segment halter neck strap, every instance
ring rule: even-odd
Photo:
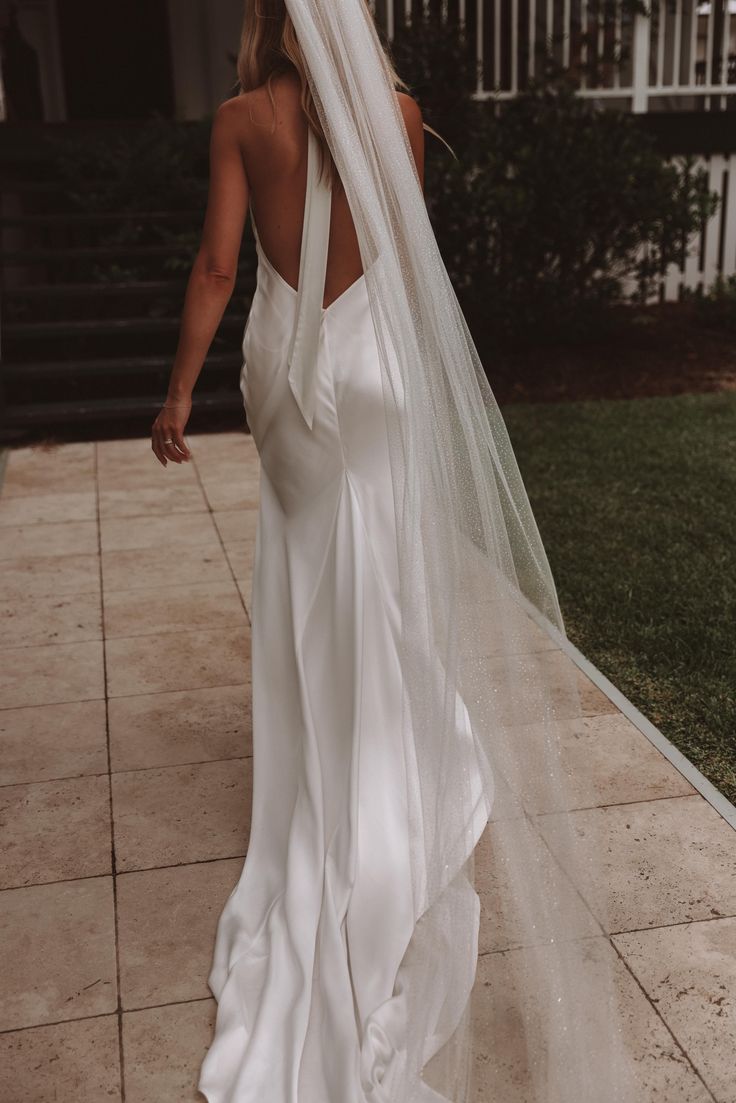
[[[319,178],[319,146],[312,129],[308,127],[307,179],[295,319],[287,360],[289,385],[307,425],[312,428],[315,405],[318,351],[329,237],[331,205],[331,188]]]

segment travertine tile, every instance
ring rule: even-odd
[[[692,785],[636,727],[619,712],[602,715],[570,719],[551,726],[550,732],[555,750],[559,749],[565,778],[564,793],[550,795],[541,776],[535,792],[533,777],[525,786],[527,809],[534,813],[566,808],[580,808],[646,800],[695,793]],[[517,738],[525,740],[531,748],[538,747],[538,753],[532,759],[543,764],[545,753],[545,729],[539,728],[518,729]]]
[[[169,463],[165,469],[159,462],[152,449],[151,436],[115,441],[102,441],[97,443],[97,471],[101,487],[114,490],[116,482],[121,489],[131,485],[153,485],[165,481],[175,483],[188,481],[193,478],[193,464],[185,462],[181,464]]]
[[[173,487],[180,488],[197,483],[197,475],[192,464],[185,462],[179,465],[171,462],[164,469],[153,453],[149,444],[142,454],[123,458],[115,458],[108,455],[103,458],[98,467],[98,484],[102,492],[146,489],[155,491],[164,485],[169,490]]]
[[[151,635],[173,632],[194,631],[241,625],[247,622],[241,596],[233,580],[215,583],[190,583],[186,585],[166,586],[157,589],[112,591],[105,596],[105,630],[107,638],[124,636]]]
[[[624,1044],[629,1072],[621,1074],[632,1081],[614,1096],[610,1055],[605,1047],[612,1036],[603,1001],[599,1007],[601,1022],[591,1021],[589,1007],[585,1018],[570,1031],[572,1049],[566,1051],[564,1038],[554,1035],[549,1046],[554,1059],[539,1062],[536,1088],[527,1056],[529,1051],[541,1053],[538,982],[540,957],[549,951],[545,946],[485,955],[480,958],[473,997],[474,1057],[472,1101],[482,1103],[497,1099],[509,1103],[524,1103],[537,1098],[553,1103],[569,1103],[574,1098],[606,1103],[621,1099],[645,1103],[712,1103],[712,1098],[638,986],[605,939],[588,939],[583,943],[565,942],[563,951],[575,963],[564,967],[589,972],[597,988],[612,969],[621,1008]],[[595,1090],[575,1085],[580,1094],[571,1093],[571,1077],[575,1080],[575,1061],[584,1053]],[[591,1037],[602,1045],[593,1063]],[[560,1017],[551,1027],[565,1025]],[[577,1045],[581,1037],[586,1037],[585,1045]]]
[[[255,509],[259,502],[259,473],[252,465],[243,464],[239,472],[235,465],[227,464],[202,471],[202,482],[208,503],[212,510],[225,511],[240,509]]]
[[[231,510],[216,511],[212,515],[215,524],[222,538],[225,543],[233,543],[246,542],[255,543],[258,515],[258,509],[237,509]]]
[[[223,461],[230,462],[239,461],[245,463],[258,463],[254,440],[248,432],[233,432],[210,434],[194,434],[187,438],[195,464],[199,467],[204,467],[218,464]]]
[[[68,881],[0,892],[0,974],[3,979],[3,998],[0,1002],[0,1030],[10,1030],[64,1020],[112,1013],[117,1004],[112,877],[96,877],[84,880]]]
[[[178,1103],[201,1103],[203,1096],[196,1092],[200,1066],[210,1042],[215,1023],[216,1005],[212,998],[124,1013],[123,1019],[123,1044],[125,1064],[126,1103],[160,1103],[169,1099]]]
[[[659,928],[614,936],[614,942],[627,964],[697,1068],[719,1103],[733,1103],[736,1099],[736,1082],[734,1078],[734,1054],[736,1050],[736,917]]]
[[[102,641],[89,642],[23,647],[3,650],[0,666],[0,708],[9,708],[94,699],[104,697],[103,660]]]
[[[226,454],[230,454],[233,447],[253,448],[255,447],[252,435],[248,429],[244,417],[242,427],[224,432],[219,431],[209,432],[199,432],[191,434],[190,441],[192,449],[196,446],[199,452],[204,449],[210,452],[220,451]]]
[[[0,648],[35,646],[53,643],[70,643],[102,639],[101,602],[98,587],[97,592],[78,594],[36,596],[32,594],[24,596],[20,593],[8,599],[0,596]]]
[[[169,868],[122,874],[118,878],[118,903],[121,993],[123,1006],[126,1010],[173,1002],[181,1002],[208,997],[207,979],[211,967],[217,921],[227,898],[238,879],[243,865],[242,859],[230,859]]]
[[[2,494],[4,498],[24,497],[39,494],[45,495],[55,492],[81,492],[94,490],[94,446],[91,442],[50,446],[38,445],[10,450],[2,485]]]
[[[54,595],[59,596],[74,594],[95,593],[99,591],[99,561],[96,555],[62,556],[4,559],[0,573],[0,596],[6,599],[16,596]]]
[[[37,523],[95,521],[97,513],[96,494],[94,490],[76,492],[40,493],[24,497],[7,497],[3,495],[0,499],[0,526],[24,526]]]
[[[206,510],[198,512],[154,516],[104,519],[101,523],[101,538],[103,551],[121,551],[150,548],[167,549],[172,553],[181,546],[203,546],[220,549],[220,541],[210,513]]]
[[[241,757],[252,753],[250,686],[244,684],[148,695],[114,698],[109,703],[110,744],[113,770],[120,771]]]
[[[245,628],[226,628],[215,631],[183,632],[146,637],[112,639],[107,642],[109,693],[112,697],[148,693],[241,684],[247,680],[250,655],[250,631]]]
[[[117,773],[112,778],[114,829],[118,870],[130,870],[244,855],[247,847],[251,805],[252,763],[250,759],[230,760]]]
[[[242,854],[247,843],[251,763],[226,760],[249,751],[249,630],[221,626],[242,617],[228,565],[249,605],[258,493],[258,462],[252,437],[236,433],[188,437],[196,462],[163,470],[151,455],[149,439],[98,444],[103,546],[110,555],[106,597],[109,635],[108,654],[111,690],[117,694],[110,703],[111,749],[115,784],[120,867],[197,861],[172,868],[122,873],[119,879],[122,987],[127,1011],[123,1019],[128,1103],[195,1101],[194,1081],[212,1028],[214,1008],[206,987],[217,917],[242,868]],[[723,821],[692,790],[687,783],[569,660],[540,639],[540,672],[560,684],[556,696],[565,759],[577,805],[636,804],[578,812],[575,819],[589,841],[606,834],[603,896],[610,896],[619,927],[667,922],[683,914],[711,920],[614,936],[619,950],[720,1100],[736,1103],[727,1066],[735,1035],[731,1003],[734,919],[709,919],[714,914],[736,914],[736,872]],[[91,1103],[119,1097],[116,1039],[114,937],[109,877],[0,891],[0,972],[7,995],[0,1008],[0,1098],[13,1103]],[[30,646],[55,631],[86,631],[90,613],[74,589],[75,568],[63,578],[51,558],[96,556],[95,498],[88,484],[89,445],[77,455],[58,448],[56,467],[48,455],[19,457],[9,496],[0,501],[0,558],[39,557],[35,568],[11,564],[24,606],[14,616],[15,646],[0,656],[0,687],[11,701],[61,700],[91,686],[101,696],[101,675],[92,651]],[[536,949],[514,950],[514,920],[504,910],[503,876],[494,871],[491,837],[524,829],[501,782],[492,822],[479,848],[476,867],[483,910],[476,1016],[482,1039],[476,1050],[477,1102],[529,1103],[513,994],[519,975],[532,987]],[[13,875],[47,876],[100,858],[105,832],[87,819],[75,794],[95,794],[86,811],[104,811],[97,790],[107,780],[87,777],[77,781],[15,786],[0,792],[0,802],[16,804],[4,818],[14,831],[2,860]],[[104,701],[93,700],[0,711],[0,779],[9,784],[106,770]],[[635,1062],[643,1077],[636,1103],[702,1103],[712,1099],[626,969],[617,962]],[[554,873],[554,860],[536,843],[530,847],[540,894]],[[597,930],[582,903],[570,904],[570,936]],[[203,581],[200,557],[209,550],[226,574]],[[602,939],[587,938],[593,969],[610,949]],[[541,815],[539,822],[554,850],[555,816]],[[105,1016],[24,1030],[17,1028],[81,1015]],[[570,676],[580,695],[574,709],[563,687]],[[27,595],[48,590],[60,604],[52,606]],[[153,1008],[170,1000],[197,1001]],[[207,501],[195,481],[201,474]],[[531,811],[550,811],[539,801]]]
[[[0,1098],[9,1103],[116,1103],[121,1099],[117,1016],[113,1015],[98,1017],[0,1034]]]
[[[23,558],[34,556],[45,558],[54,555],[92,555],[98,552],[98,539],[97,524],[95,520],[59,522],[53,523],[38,523],[7,525],[0,529],[0,559],[9,558]]]
[[[81,878],[111,872],[111,844],[108,779],[105,775],[0,787],[0,821],[3,825],[3,846],[0,852],[0,889],[72,878]]]
[[[593,854],[600,869],[600,879],[595,886],[586,886],[592,911],[613,931],[623,931],[736,913],[736,853],[733,830],[701,796],[685,796],[576,812],[571,817],[584,854]],[[554,853],[566,817],[553,813],[535,821]]]
[[[104,592],[116,590],[153,589],[174,585],[182,585],[205,582],[219,582],[231,580],[231,572],[222,549],[216,546],[166,546],[162,547],[104,552],[102,558]]]
[[[126,463],[133,463],[137,461],[144,461],[153,463],[156,467],[160,466],[152,451],[150,435],[146,434],[136,437],[100,440],[96,444],[96,448],[98,469],[109,468],[113,469]]]
[[[528,943],[529,939],[542,940],[555,936],[563,929],[566,937],[573,938],[600,935],[601,929],[539,837],[529,826],[526,820],[514,819],[491,823],[486,829],[475,851],[475,884],[481,900],[480,952],[504,950]],[[525,906],[531,907],[535,916],[535,931],[531,932],[521,925],[515,907],[518,896],[518,869],[523,866],[528,883],[528,899]],[[551,898],[558,906],[552,914],[546,905]]]
[[[105,701],[95,700],[4,710],[0,711],[0,784],[4,785],[74,776],[105,773],[107,768]]]
[[[151,515],[156,516],[172,514],[201,512],[206,505],[203,495],[198,483],[192,482],[176,485],[170,480],[154,487],[147,486],[136,489],[101,490],[99,498],[100,515],[102,519],[136,517]],[[168,472],[161,472],[164,478]]]

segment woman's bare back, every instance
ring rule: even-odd
[[[274,268],[291,287],[297,288],[307,172],[307,121],[301,107],[299,81],[294,75],[284,75],[272,80],[273,103],[266,85],[229,101],[237,128],[243,163],[250,189],[250,201],[262,248]],[[355,229],[345,193],[340,186],[333,190],[328,257],[323,305],[327,306],[359,278],[363,270]],[[416,140],[416,118],[419,123],[419,140],[421,140],[421,117],[414,101],[407,96],[400,96],[413,147]]]

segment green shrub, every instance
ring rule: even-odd
[[[198,209],[202,204],[206,189],[210,120],[184,124],[156,119],[141,125],[112,127],[78,136],[48,139],[56,172],[71,203],[81,210],[92,212],[130,212]]]
[[[707,291],[684,291],[683,298],[693,304],[697,321],[709,328],[736,332],[736,275],[727,277],[719,276]]]
[[[473,329],[491,341],[525,338],[587,338],[605,325],[609,307],[624,300],[626,281],[634,280],[635,298],[646,299],[669,263],[681,260],[689,242],[715,209],[716,199],[708,190],[706,173],[695,169],[692,160],[669,164],[627,113],[600,109],[576,95],[572,80],[557,76],[502,104],[471,100],[476,71],[459,29],[440,36],[423,32],[404,36],[394,52],[422,102],[429,102],[424,116],[454,146],[457,160],[435,139],[427,137],[427,204],[448,269]],[[437,88],[452,88],[449,105],[438,96]],[[454,85],[448,75],[454,70],[459,75]]]
[[[80,135],[48,138],[51,170],[70,209],[91,214],[112,213],[120,217],[109,222],[101,222],[94,230],[94,244],[110,246],[158,245],[171,246],[171,254],[159,261],[133,257],[120,261],[103,260],[91,269],[90,277],[94,282],[118,283],[160,276],[187,275],[198,250],[207,196],[211,118],[192,123],[178,123],[155,119],[139,125],[102,127]],[[247,247],[244,252],[246,278],[252,283],[255,261]],[[138,217],[151,212],[174,214],[174,219],[154,219]],[[72,240],[70,244],[89,243]]]

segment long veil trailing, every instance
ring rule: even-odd
[[[360,1084],[366,1100],[405,1103],[483,1098],[485,1103],[635,1100],[638,1093],[628,1073],[623,1012],[615,996],[618,961],[610,940],[601,889],[605,841],[582,836],[576,828],[574,794],[564,757],[565,721],[580,714],[576,679],[558,646],[564,631],[550,570],[505,428],[436,244],[383,52],[365,0],[285,0],[306,62],[317,109],[353,214],[379,346],[391,453],[400,591],[396,633],[404,683],[403,741],[407,767],[415,925],[391,999],[366,1022]],[[481,972],[474,1014],[470,999],[480,949]],[[475,1094],[473,1063],[480,1075],[493,1094]],[[481,835],[479,867],[473,870],[473,852]],[[477,945],[481,906],[483,942]]]

